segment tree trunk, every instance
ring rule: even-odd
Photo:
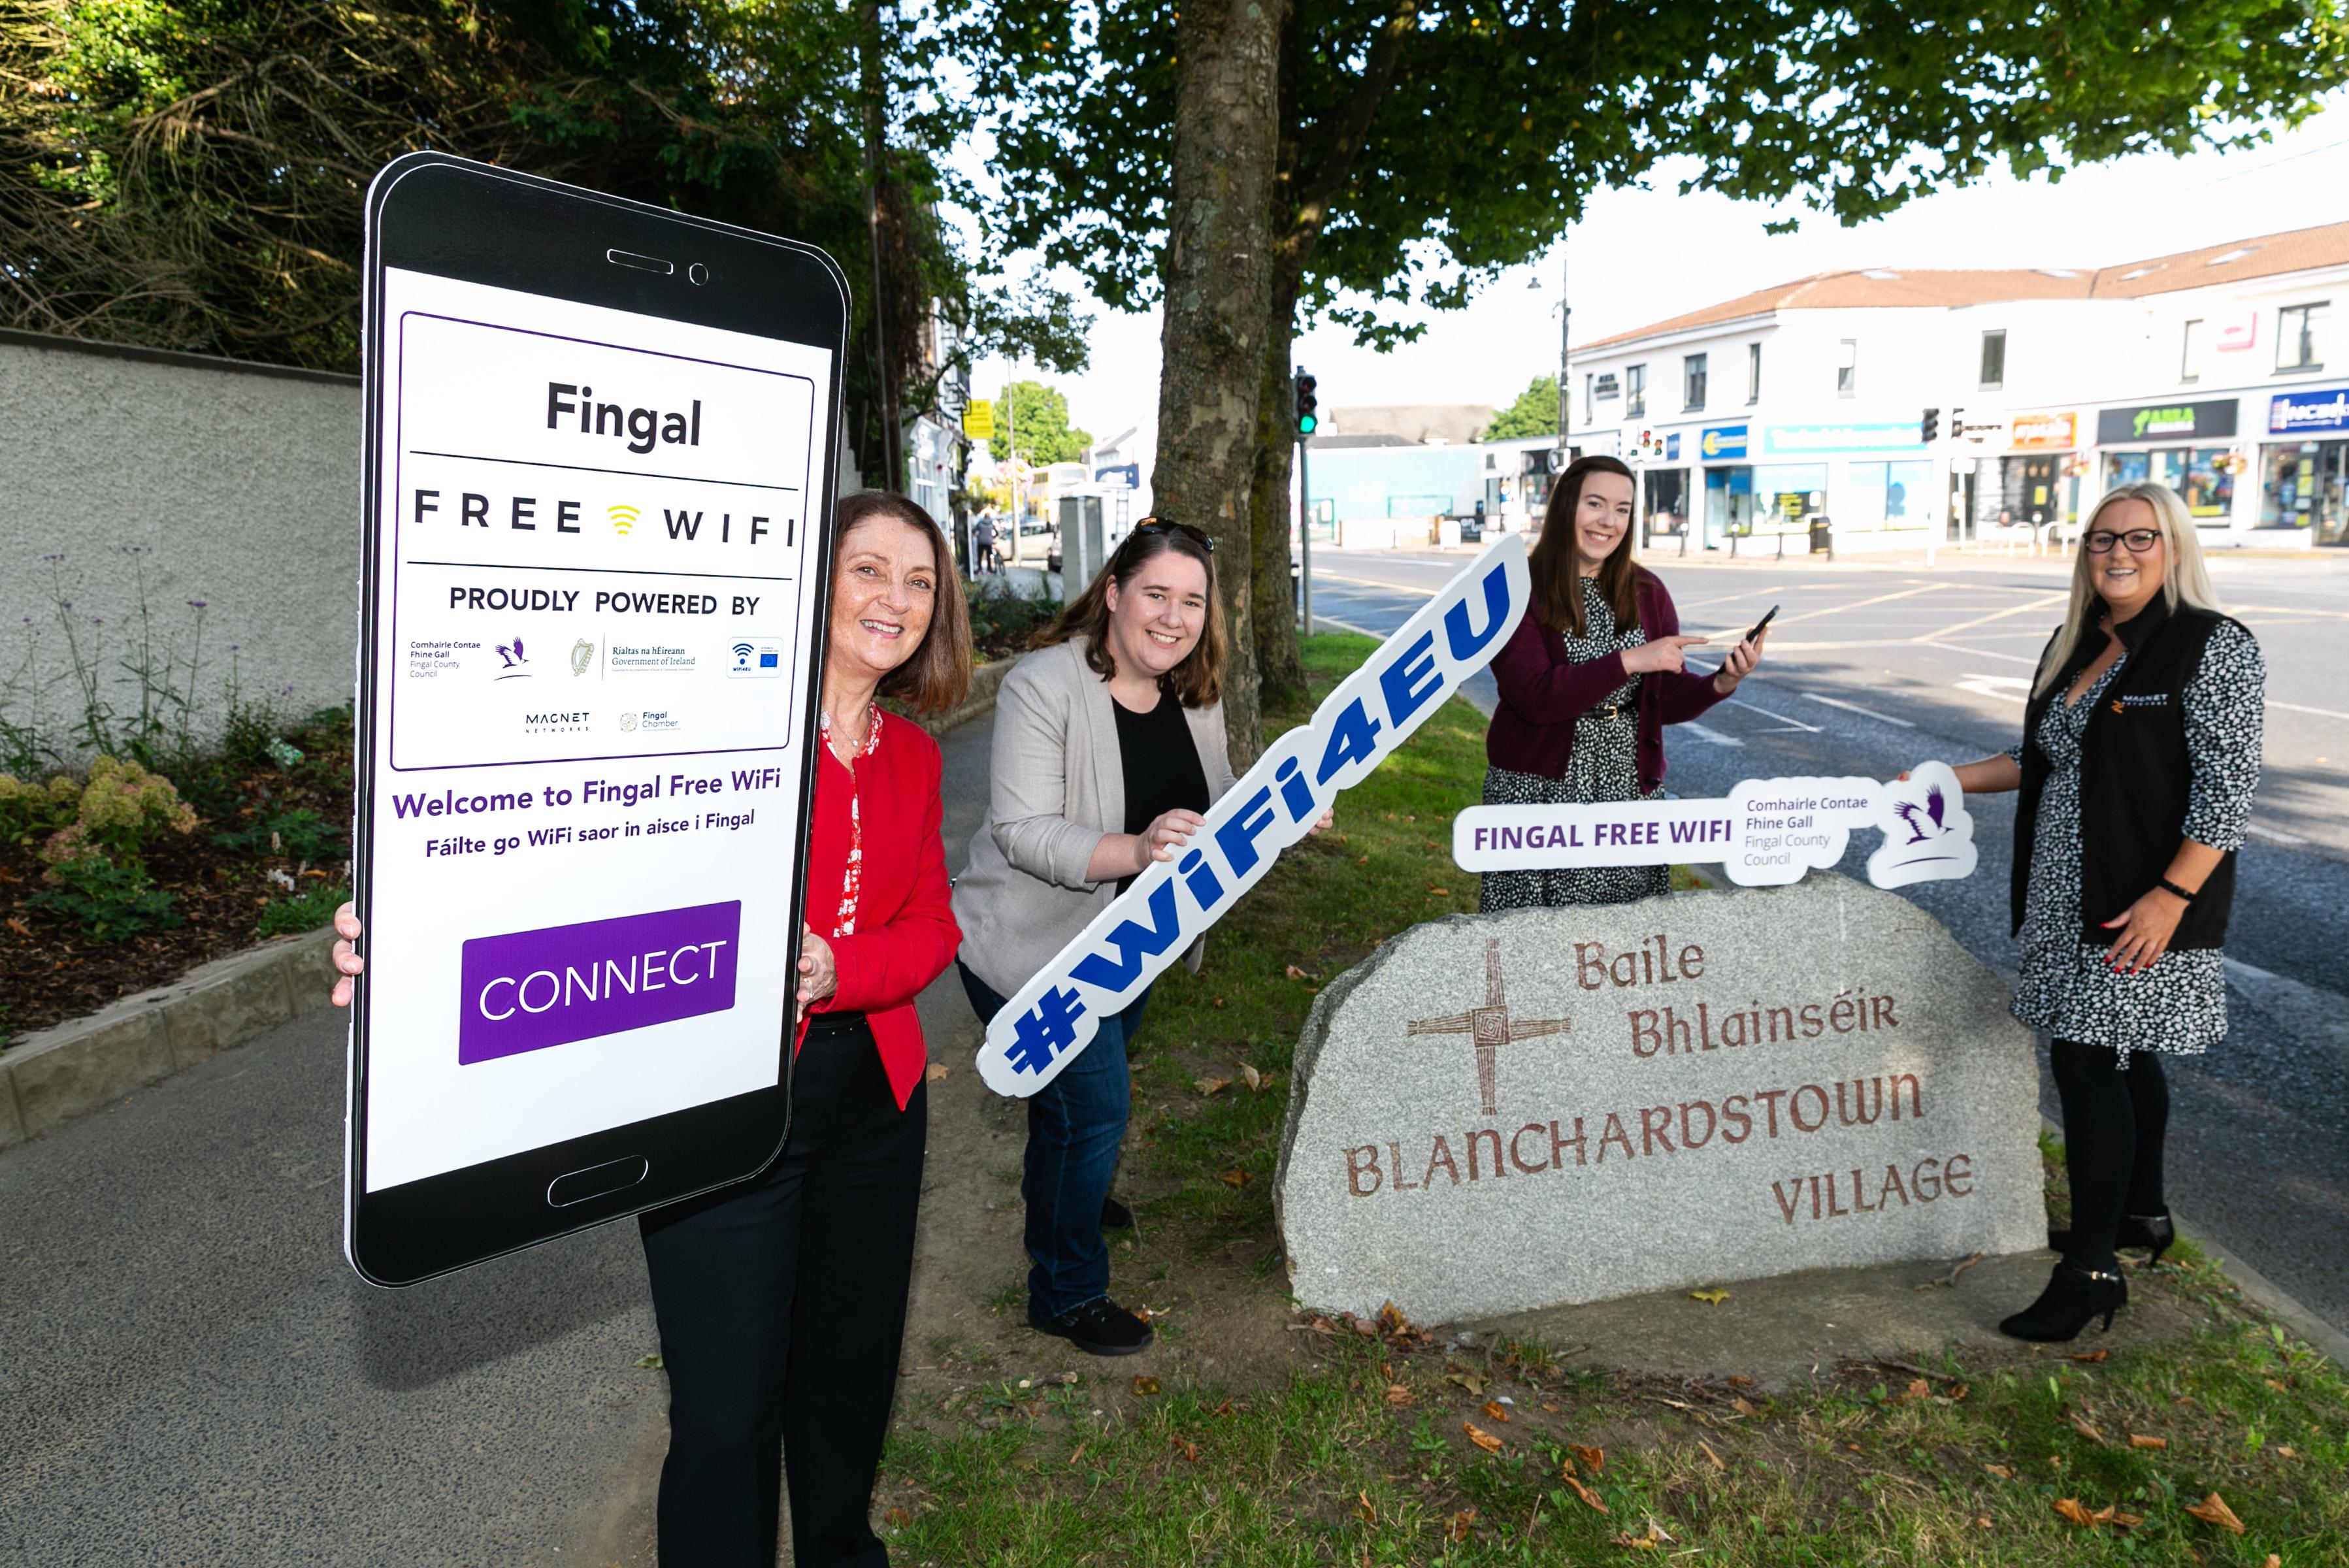
[[[1273,266],[1271,231],[1278,129],[1278,13],[1271,0],[1190,0],[1180,15],[1168,244],[1162,271],[1164,298],[1158,449],[1152,487],[1158,513],[1207,530],[1216,541],[1218,593],[1226,612],[1231,647],[1223,696],[1231,762],[1243,770],[1262,750],[1253,605],[1253,485]]]
[[[1278,266],[1270,292],[1252,487],[1253,537],[1252,565],[1255,649],[1264,706],[1283,697],[1301,695],[1305,687],[1291,577],[1289,487],[1296,436],[1291,400],[1293,325],[1299,280],[1295,272]]]

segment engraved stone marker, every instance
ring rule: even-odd
[[[1627,905],[1452,917],[1409,930],[1323,989],[1299,1042],[1275,1195],[1296,1295],[1309,1307],[1371,1313],[1390,1299],[1413,1319],[1439,1322],[1810,1268],[2030,1250],[2044,1243],[2035,1064],[2029,1033],[2007,1014],[2008,989],[1926,913],[1902,898],[1837,875],[1790,886],[1675,895]]]

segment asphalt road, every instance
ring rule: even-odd
[[[2206,1057],[2168,1060],[2174,1095],[2168,1185],[2176,1207],[2333,1326],[2349,1331],[2349,997],[2342,962],[2349,945],[2349,689],[2341,674],[2349,615],[2349,561],[2220,558],[2212,565],[2221,602],[2260,636],[2270,670],[2263,777],[2228,941],[2230,1037]],[[1686,632],[1734,637],[1778,603],[1768,661],[1731,702],[1667,733],[1668,788],[1682,796],[1721,795],[1742,778],[1853,773],[1889,777],[1917,760],[1967,761],[2015,743],[2033,659],[2062,613],[2068,562],[1943,558],[1934,569],[1917,562],[1687,560],[1662,550],[1649,558],[1673,593]],[[1463,553],[1315,551],[1315,614],[1383,635],[1466,562]],[[2006,878],[2013,797],[1972,801],[1984,864],[1971,880],[1906,889],[1988,965],[2012,975]],[[1495,697],[1486,675],[1469,695],[1489,709]],[[2058,1108],[2043,1066],[2043,1102],[2052,1117]]]

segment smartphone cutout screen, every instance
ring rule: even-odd
[[[684,275],[686,253],[726,258],[709,272],[737,292],[768,287],[756,237],[445,160],[429,162],[412,212],[379,193],[378,228],[489,222],[490,232],[407,266],[398,244],[371,245],[369,521],[362,633],[360,886],[367,969],[354,1018],[350,1255],[364,1275],[398,1284],[750,1173],[781,1140],[832,487],[840,346],[837,335],[745,332]],[[594,255],[604,238],[675,256],[665,276]],[[531,245],[563,253],[533,288]],[[799,251],[773,258],[820,284]]]

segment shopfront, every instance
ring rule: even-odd
[[[2349,545],[2349,387],[2281,394],[2271,399],[2267,441],[2260,448],[2262,488],[2260,527],[2310,529],[2312,542],[2331,546]]]
[[[2197,521],[2221,526],[2231,518],[2234,490],[2233,457],[2230,446],[2210,443],[2232,439],[2237,434],[2237,403],[2230,399],[2106,409],[2098,414],[2097,444],[2105,452],[2105,488],[2151,480],[2178,490]]]
[[[2016,416],[2009,428],[2010,453],[2000,459],[1996,511],[2011,525],[2031,527],[2036,539],[2040,531],[2077,517],[2079,480],[2072,460],[2077,435],[2077,416],[2066,413]]]
[[[1754,470],[1747,461],[1750,445],[1747,424],[1704,428],[1697,438],[1697,454],[1703,470],[1704,503],[1702,542],[1705,549],[1720,549],[1729,537],[1748,535],[1755,531]]]
[[[1787,533],[1806,530],[1812,518],[1827,516],[1839,541],[1863,542],[1870,535],[1923,529],[1930,520],[1934,469],[1918,424],[1872,422],[1812,426],[1772,426],[1764,430],[1762,460],[1753,469],[1757,514],[1768,520],[1756,527]]]

